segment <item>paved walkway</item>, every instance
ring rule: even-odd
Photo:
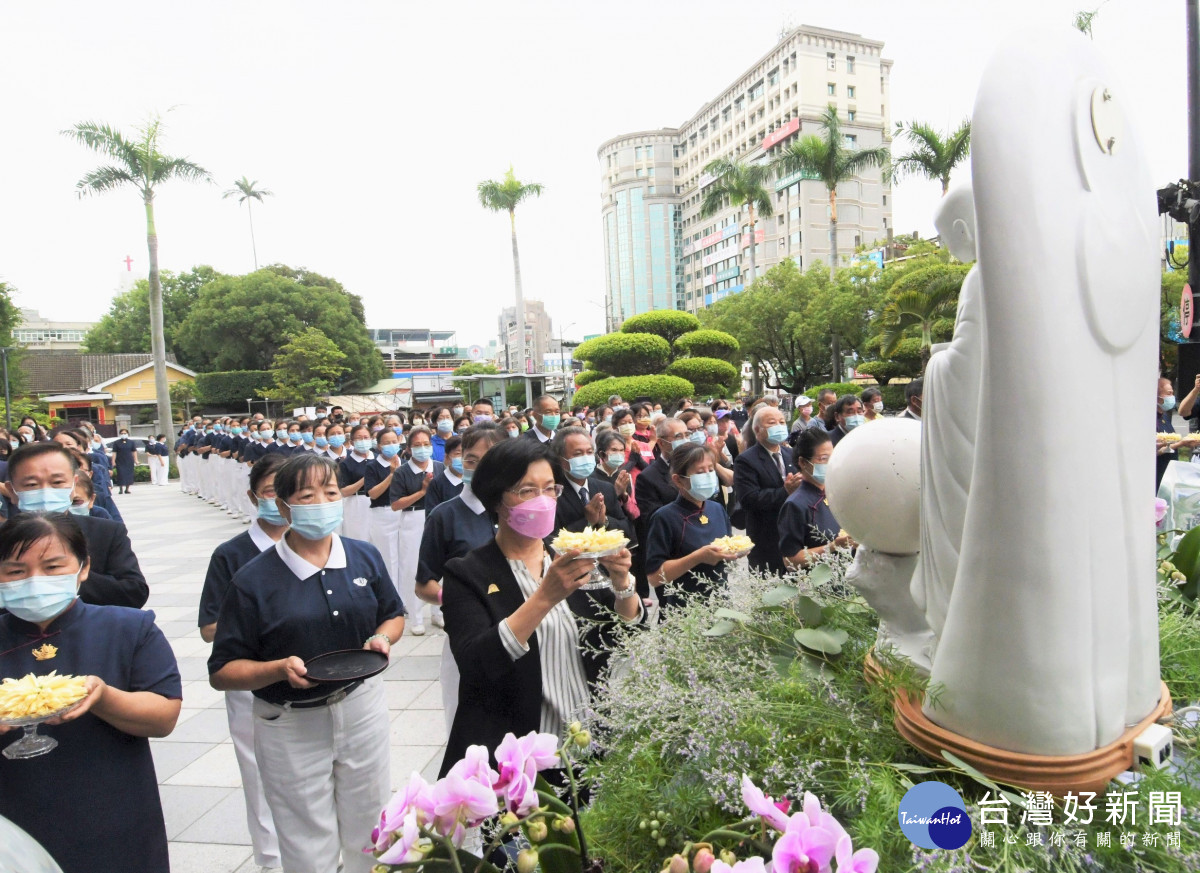
[[[200,592],[211,552],[217,545],[246,529],[215,507],[180,492],[176,483],[161,487],[139,483],[130,494],[116,496],[151,591],[147,608],[153,610],[177,657],[183,681],[183,708],[174,734],[152,744],[165,815],[173,873],[245,873],[258,870],[253,862],[237,765],[229,735],[222,693],[209,688],[206,665],[211,646],[201,639],[196,624]],[[392,714],[391,751],[393,787],[398,787],[414,769],[433,779],[440,764],[446,737],[438,675],[444,634],[426,622],[429,632],[425,637],[405,636],[392,650],[392,664],[384,675],[388,705]]]

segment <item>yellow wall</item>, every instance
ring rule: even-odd
[[[112,424],[115,420],[115,415],[111,410],[107,409],[105,401],[99,399],[92,401],[81,401],[69,403],[55,402],[49,402],[48,407],[51,417],[60,422],[64,422],[73,417],[87,418],[80,411],[89,407],[100,408],[104,410],[101,417],[101,423]]]
[[[131,375],[106,387],[104,391],[112,395],[112,402],[137,402],[154,403],[156,399],[154,374],[152,366]],[[167,366],[167,380],[170,385],[183,381],[192,382],[192,378]]]

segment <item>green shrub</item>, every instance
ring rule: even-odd
[[[885,409],[892,410],[903,410],[907,405],[904,395],[906,385],[884,385],[880,386],[881,398],[885,405]]]
[[[856,371],[860,374],[872,376],[882,386],[886,386],[891,379],[911,374],[909,368],[894,361],[877,360],[864,362],[856,366]]]
[[[706,357],[695,357],[693,358],[680,358],[666,368],[666,373],[686,379],[694,384],[713,385],[718,384],[734,384],[738,378],[738,369],[727,361]]]
[[[833,390],[839,398],[846,394],[859,394],[864,386],[853,383],[826,383],[805,389],[804,394],[814,400],[814,408],[818,397],[818,392],[827,389]]]
[[[256,398],[260,396],[259,392],[275,387],[271,371],[253,370],[202,373],[197,375],[195,382],[195,392],[197,401],[204,407],[235,407],[239,409],[245,404],[247,398]]]
[[[613,376],[637,376],[661,372],[669,360],[670,348],[668,341],[656,335],[637,333],[615,333],[598,337],[584,342],[575,350],[575,358],[585,360],[589,369],[602,371]]]
[[[576,386],[581,387],[603,379],[610,378],[609,374],[596,370],[589,369],[581,372],[575,376],[575,382]]]
[[[655,310],[630,317],[622,323],[621,332],[628,334],[637,334],[642,333],[656,335],[671,343],[684,334],[699,329],[700,324],[695,315],[675,310]]]
[[[723,331],[708,329],[701,329],[684,334],[674,341],[673,345],[676,355],[713,358],[734,362],[738,359],[740,345],[736,338]]]
[[[698,400],[712,398],[723,398],[727,399],[730,395],[729,389],[720,384],[707,384],[702,383],[694,385],[694,399]]]
[[[576,393],[573,399],[575,405],[597,407],[604,405],[612,394],[618,394],[630,401],[637,397],[646,396],[663,403],[693,396],[694,388],[692,383],[677,376],[655,375],[645,376],[613,377],[595,382],[585,386]]]

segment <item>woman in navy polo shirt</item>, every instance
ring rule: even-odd
[[[350,450],[345,453],[338,465],[338,480],[341,492],[346,501],[341,535],[361,540],[369,540],[369,509],[370,501],[364,486],[366,469],[375,457],[372,451],[374,440],[369,426],[361,424],[350,428],[348,436]]]
[[[847,535],[838,535],[840,526],[829,508],[825,493],[825,470],[834,448],[830,435],[821,428],[808,428],[800,433],[796,440],[795,456],[797,467],[803,479],[801,484],[787,499],[781,509],[778,519],[781,552],[786,562],[796,566],[803,566],[829,549],[830,544],[839,547],[853,546],[853,540]]]
[[[341,862],[346,873],[369,873],[375,860],[361,851],[390,793],[389,719],[380,676],[339,686],[308,682],[305,660],[330,651],[364,648],[386,653],[403,632],[404,610],[378,551],[371,544],[334,535],[342,519],[343,501],[333,463],[313,452],[290,457],[275,475],[276,506],[291,528],[279,542],[236,572],[219,614],[213,650],[209,660],[210,684],[218,690],[248,690],[254,693],[254,746],[267,800],[277,828],[282,865],[290,873],[331,873]]]
[[[431,431],[423,426],[414,426],[409,433],[410,460],[398,466],[393,475],[388,495],[392,508],[400,515],[399,537],[400,577],[397,581],[397,587],[403,600],[411,606],[411,634],[419,636],[425,633],[422,605],[415,597],[416,572],[426,513],[425,497],[433,481],[444,474],[443,465],[432,459]],[[438,626],[443,625],[440,607],[431,606],[431,621]]]
[[[180,711],[182,690],[175,657],[151,612],[122,607],[89,605],[77,598],[77,589],[89,571],[86,539],[72,516],[21,513],[0,528],[0,605],[9,611],[0,616],[0,677],[20,677],[30,673],[86,676],[87,696],[78,707],[41,730],[60,742],[49,754],[27,760],[0,759],[0,813],[28,832],[50,852],[65,873],[159,873],[169,868],[166,832],[148,737],[164,737],[173,731]],[[13,740],[19,729],[3,737]]]
[[[659,597],[664,608],[679,603],[679,593],[707,595],[724,582],[727,553],[712,544],[714,540],[732,534],[729,519],[720,504],[710,499],[719,486],[712,455],[705,446],[689,442],[672,450],[670,468],[672,481],[681,494],[675,501],[662,507],[654,513],[647,532],[646,555],[646,573],[651,585],[659,588]]]

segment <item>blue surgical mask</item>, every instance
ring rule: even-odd
[[[625,456],[623,452],[612,452],[607,455],[607,463],[609,467],[615,469],[624,464],[625,460]]]
[[[85,503],[83,504],[73,504],[68,508],[68,512],[77,516],[86,516],[90,515],[90,507]]]
[[[1164,412],[1172,410],[1176,406],[1176,401],[1173,395],[1165,396],[1160,403],[1161,408]]]
[[[231,433],[236,436],[241,435],[242,431],[242,427],[231,427]]]
[[[671,445],[672,450],[677,449],[687,444],[689,440],[687,437],[682,437],[672,440]]]
[[[319,448],[324,448],[329,445],[329,441],[326,437],[322,436],[318,436],[314,438],[315,445]]]
[[[470,469],[463,469],[461,474],[464,484],[470,484],[472,480],[474,474],[474,470]]]
[[[301,442],[303,438],[302,434],[298,431],[288,433],[287,438],[290,442],[297,444]]]
[[[460,406],[456,406],[452,408],[452,412],[455,417],[458,417],[462,415],[465,407]]]
[[[429,461],[432,457],[433,451],[431,446],[418,446],[411,449],[412,456],[415,461],[422,463]]]
[[[334,448],[339,448],[343,446],[345,442],[345,435],[332,435],[328,437],[329,445]]]
[[[93,451],[99,451],[103,449],[103,445],[102,441],[93,441],[92,445]]]
[[[822,485],[825,483],[826,476],[827,464],[813,464],[812,476],[813,480]]]
[[[845,429],[847,432],[864,424],[865,420],[864,415],[850,415],[845,418]]]
[[[696,444],[701,445],[705,444],[706,440],[706,434],[703,428],[690,432],[688,437],[690,441]]]
[[[767,428],[767,440],[772,444],[776,445],[784,443],[787,439],[788,435],[788,429],[786,425],[782,424],[776,424]]]
[[[552,431],[557,429],[561,421],[561,414],[546,414],[541,417],[541,424],[544,429]]]
[[[44,488],[17,492],[18,508],[25,512],[60,513],[68,511],[71,503],[73,487],[69,486],[62,488]]]
[[[310,540],[320,540],[334,532],[342,524],[343,514],[343,500],[338,500],[330,503],[289,505],[292,517],[291,529],[304,538]]]
[[[287,432],[286,428],[280,428],[275,431],[276,437],[280,440],[285,440],[287,437]]]
[[[596,465],[595,455],[591,454],[579,456],[568,459],[569,470],[572,477],[579,479],[586,479],[594,472]]]
[[[464,471],[462,460],[460,457],[456,457],[449,460],[449,465],[452,471],[457,475],[462,476]]]
[[[223,432],[223,426],[219,424],[213,425],[213,430],[218,433]],[[126,436],[123,433],[122,436]]]
[[[515,429],[508,429],[507,432],[509,438],[515,438],[519,436],[519,430]]]
[[[10,440],[10,445],[12,449],[16,449],[20,446],[20,442],[17,440]]]
[[[353,443],[354,450],[360,454],[364,455],[368,453],[372,446],[374,440],[355,440]]]
[[[436,428],[440,434],[448,434],[452,432],[454,428],[453,420],[448,419],[438,420]]]
[[[399,436],[403,434],[403,426],[392,426],[392,431]]]
[[[272,440],[272,433],[268,431],[258,433],[259,438],[263,443],[268,442]]]
[[[705,432],[710,436],[717,436],[719,431],[718,426],[714,424],[710,424],[705,426]]]
[[[715,471],[692,474],[689,478],[690,486],[688,490],[689,496],[698,501],[705,501],[716,492],[718,485],[718,478]]]
[[[350,420],[349,422],[349,426],[351,427],[355,427],[359,425],[360,424],[360,420]]]
[[[390,459],[398,454],[401,447],[397,444],[390,444],[379,447],[379,453],[383,458]]]
[[[283,526],[287,524],[279,512],[275,498],[256,497],[257,511],[257,517],[264,522],[270,524],[278,526]]]
[[[304,443],[308,444],[312,444],[315,438],[311,432],[302,432],[300,435]]]
[[[50,576],[34,576],[0,585],[0,604],[17,618],[32,623],[48,621],[64,612],[77,597],[79,571],[72,573]]]

